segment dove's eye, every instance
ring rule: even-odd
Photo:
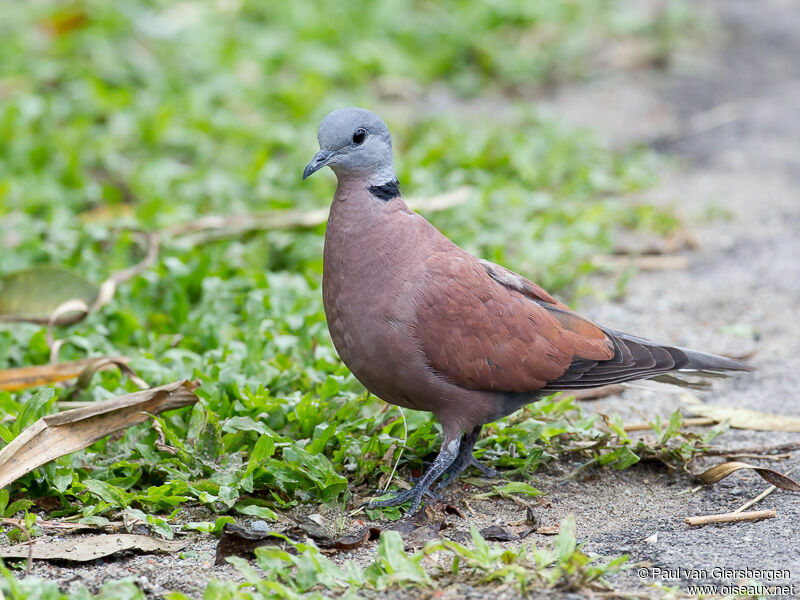
[[[352,140],[354,144],[361,144],[364,140],[366,136],[366,132],[363,128],[359,128],[354,132]]]

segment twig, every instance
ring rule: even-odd
[[[698,417],[696,418],[685,418],[683,421],[683,426],[704,426],[713,425],[717,423],[715,420],[704,417]],[[643,422],[639,423],[631,423],[623,425],[623,429],[628,432],[635,431],[646,431],[652,428],[651,424],[648,422]]]
[[[785,460],[791,457],[791,454],[787,453],[783,454],[767,455],[762,454],[742,453],[737,453],[735,454],[726,454],[725,457],[729,459],[750,458],[754,459],[769,460]]]
[[[702,489],[705,486],[701,485],[696,486],[696,487],[681,491],[676,494],[676,497],[695,493]]]
[[[361,505],[356,509],[349,513],[348,512],[348,517],[351,517],[355,515],[365,511],[365,505]]]
[[[100,284],[99,292],[93,304],[90,308],[90,312],[94,312],[108,303],[114,296],[118,285],[125,282],[149,269],[158,260],[159,250],[159,235],[154,232],[150,232],[133,230],[134,233],[139,235],[144,241],[146,249],[144,258],[138,263],[128,268],[113,273],[110,277]]]
[[[164,229],[161,233],[164,239],[191,234],[198,234],[192,239],[197,243],[229,237],[252,231],[309,228],[315,227],[326,222],[330,210],[326,208],[309,211],[281,210],[276,211],[225,216],[211,215]],[[424,212],[441,211],[465,203],[471,195],[472,187],[463,186],[447,192],[425,198],[408,198],[406,202],[410,208]]]
[[[25,534],[28,547],[28,554],[26,564],[26,575],[30,575],[32,568],[32,540],[30,532],[22,520],[3,518],[0,523],[17,527]]]
[[[767,488],[760,494],[756,497],[752,499],[733,511],[733,513],[741,513],[755,504],[776,490],[778,488],[773,485]]]
[[[735,513],[740,513],[744,511],[757,503],[769,495],[777,489],[777,486],[771,485],[756,497],[750,500],[732,512]],[[788,470],[785,474],[788,476],[794,469],[794,468]]]
[[[691,526],[701,526],[716,523],[724,523],[750,521],[757,521],[770,518],[774,518],[778,515],[774,509],[748,512],[737,512],[691,517],[685,518],[685,523]]]
[[[787,453],[800,450],[800,443],[795,442],[773,446],[756,446],[736,448],[711,448],[703,452],[703,456],[728,456],[732,454],[744,454],[749,453],[762,455],[779,454]]]
[[[630,257],[631,256],[607,255],[598,255],[591,258],[591,262],[596,266],[603,267],[621,269],[631,266],[644,271],[677,270],[687,269],[689,262],[687,257],[683,255],[650,255]]]

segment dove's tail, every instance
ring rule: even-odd
[[[565,373],[556,380],[548,383],[542,390],[552,391],[585,389],[640,379],[651,379],[662,382],[691,387],[701,387],[691,376],[712,377],[723,376],[729,371],[753,371],[754,367],[741,360],[688,349],[657,344],[648,340],[608,329],[603,329],[614,344],[615,354],[611,359],[602,361],[575,358]]]

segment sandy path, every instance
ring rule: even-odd
[[[567,119],[603,127],[612,140],[630,140],[630,130],[616,113],[624,110],[632,121],[651,120],[653,127],[634,127],[638,138],[682,159],[685,167],[665,177],[660,186],[646,195],[648,200],[671,204],[687,219],[701,247],[689,255],[688,269],[636,274],[622,303],[588,302],[581,308],[601,323],[669,343],[732,354],[754,353],[751,361],[760,369],[753,375],[717,382],[712,392],[702,394],[702,401],[800,417],[800,102],[800,3],[773,0],[755,3],[744,0],[710,4],[725,28],[725,39],[709,56],[686,63],[686,74],[602,83],[588,92],[591,103],[578,90],[562,94],[561,113]],[[610,554],[629,551],[634,559],[652,562],[649,581],[678,586],[684,592],[691,580],[735,583],[735,577],[712,577],[713,567],[789,569],[790,578],[776,577],[772,582],[791,580],[800,597],[800,503],[797,495],[776,492],[757,506],[777,509],[778,518],[765,522],[691,529],[682,523],[685,516],[732,510],[767,487],[757,476],[741,473],[712,488],[687,496],[675,495],[688,488],[688,479],[643,466],[624,473],[603,473],[594,480],[574,482],[555,493],[559,513],[574,512],[588,548]],[[622,413],[634,420],[657,415],[664,417],[680,405],[677,394],[630,389],[621,396],[595,403],[597,411]],[[732,430],[716,440],[724,448],[800,441],[800,435]],[[709,577],[652,578],[654,568],[706,569]],[[760,463],[800,474],[800,452],[780,463]],[[700,219],[711,208],[723,209],[728,219]],[[620,584],[630,586],[638,581],[635,569]],[[657,532],[656,544],[642,541]],[[695,127],[695,135],[679,135]]]

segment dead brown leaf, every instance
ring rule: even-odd
[[[559,534],[560,528],[558,524],[555,525],[538,527],[535,531],[538,534],[543,535],[554,536]]]
[[[328,540],[320,540],[315,542],[321,549],[336,552],[353,550],[361,546],[368,541],[377,539],[380,535],[381,529],[377,527],[365,527],[354,534],[344,535]]]
[[[193,391],[199,384],[184,380],[123,396],[82,408],[78,408],[43,417],[24,430],[19,435],[0,451],[0,488],[4,487],[30,471],[54,459],[87,447],[102,437],[143,422],[149,418],[148,413],[153,414],[193,404],[198,400]]]
[[[480,530],[481,536],[488,541],[500,541],[502,542],[522,540],[536,530],[536,527],[513,528],[506,526],[490,526]]]
[[[113,368],[117,368],[132,381],[135,385],[141,389],[148,389],[149,386],[132,370],[128,364],[128,359],[123,357],[97,357],[92,359],[88,359],[88,363],[86,367],[79,375],[74,387],[66,398],[67,402],[79,392],[88,388],[94,376],[97,372]]]
[[[0,390],[15,391],[68,380],[78,377],[89,367],[95,366],[101,358],[118,361],[125,361],[123,357],[96,357],[77,361],[54,364],[30,366],[0,370]]]
[[[766,481],[778,488],[789,491],[800,492],[800,484],[787,476],[775,470],[751,465],[747,463],[733,461],[720,464],[710,468],[701,474],[697,476],[702,483],[708,485],[716,483],[720,481],[736,471],[743,469],[749,469],[753,470]]]
[[[405,551],[415,551],[425,546],[428,542],[439,538],[439,532],[447,526],[442,522],[435,522],[424,526],[413,529],[410,533],[403,535],[404,547]]]
[[[35,541],[31,544],[23,543],[0,549],[0,558],[26,558],[30,555],[33,560],[64,560],[80,562],[90,561],[127,550],[137,550],[144,553],[174,553],[189,544],[188,540],[180,541],[169,541],[141,535],[125,534],[104,534],[78,539],[69,538],[60,540],[40,541]]]
[[[89,22],[88,14],[81,10],[71,10],[67,9],[50,15],[39,23],[39,27],[53,37],[63,37],[77,30],[84,28]]]
[[[239,556],[245,558],[252,558],[257,547],[269,545],[276,545],[289,552],[294,552],[294,548],[286,541],[287,536],[276,532],[266,531],[258,531],[250,529],[231,523],[227,523],[222,530],[217,546],[214,565],[224,565],[227,556]]]

